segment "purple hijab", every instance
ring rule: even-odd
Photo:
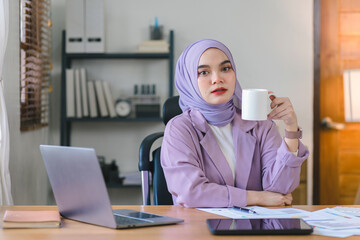
[[[233,120],[236,111],[236,107],[240,108],[241,104],[241,88],[236,76],[236,70],[232,55],[228,48],[225,45],[218,41],[210,39],[203,39],[193,43],[186,48],[178,59],[175,75],[175,84],[179,93],[180,98],[179,100],[179,104],[183,112],[189,109],[195,109],[199,110],[206,120],[211,124],[217,126],[225,126]],[[197,69],[200,58],[203,52],[210,48],[216,48],[224,52],[230,61],[235,73],[236,81],[234,95],[227,103],[215,105],[207,103],[202,97],[198,87],[198,74]]]

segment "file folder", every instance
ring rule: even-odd
[[[90,117],[94,118],[98,117],[98,113],[96,100],[95,89],[94,83],[93,81],[89,81],[87,82],[88,86],[89,101]]]
[[[74,73],[73,69],[66,69],[66,113],[67,111],[66,116],[69,118],[75,117],[75,86]]]
[[[67,0],[66,3],[66,53],[81,53],[85,52],[85,19],[84,6],[85,0]]]
[[[96,80],[95,83],[95,88],[96,96],[99,108],[101,118],[102,117],[108,117],[109,115],[108,109],[106,103],[105,97],[104,94],[103,85],[101,80]]]
[[[88,90],[86,76],[86,72],[85,68],[81,68],[80,71],[81,92],[82,102],[83,117],[87,117],[89,116],[88,99]]]
[[[90,53],[101,53],[105,51],[104,44],[104,17],[103,0],[85,0],[85,52]]]
[[[78,118],[82,118],[83,116],[82,107],[81,84],[80,75],[80,71],[79,69],[75,69],[75,97],[76,113],[76,117]]]

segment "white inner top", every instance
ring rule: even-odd
[[[232,171],[234,179],[235,179],[235,168],[236,162],[234,150],[234,146],[232,132],[232,124],[230,123],[225,126],[221,127],[214,126],[210,124],[209,125],[216,138],[217,141]]]

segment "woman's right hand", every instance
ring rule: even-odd
[[[269,206],[284,206],[291,205],[293,199],[291,193],[287,194],[284,194],[267,191],[247,191],[247,205]]]

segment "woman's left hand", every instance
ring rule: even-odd
[[[273,110],[268,114],[268,119],[271,120],[283,120],[286,126],[287,131],[297,131],[298,127],[297,117],[292,104],[289,98],[285,97],[277,97],[273,95],[270,96],[271,101],[272,101],[270,106]]]

